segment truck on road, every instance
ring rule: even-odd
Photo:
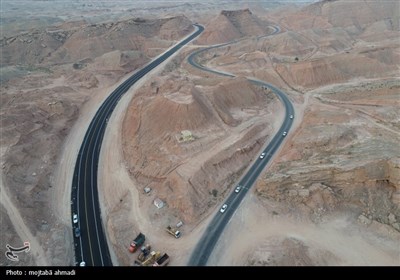
[[[134,253],[137,249],[139,247],[144,243],[145,239],[145,235],[140,232],[136,238],[130,243],[129,251],[132,253]]]
[[[155,266],[166,266],[169,262],[169,255],[166,253],[165,253],[152,265]]]
[[[168,226],[166,229],[167,232],[176,238],[179,238],[181,236],[181,232],[174,227]]]

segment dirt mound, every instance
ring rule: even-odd
[[[169,134],[173,135],[178,134],[183,130],[197,130],[207,125],[213,118],[213,114],[201,95],[194,87],[188,88],[186,93],[180,88],[180,100],[184,99],[188,102],[174,100],[172,94],[165,96],[159,95],[147,100],[135,99],[135,102],[132,104],[133,108],[140,108],[134,113],[133,120],[129,125],[129,130],[134,131],[135,138],[141,139],[141,141],[162,141],[162,138]]]
[[[255,266],[310,266],[332,264],[332,259],[328,261],[324,259],[313,258],[310,254],[310,248],[301,240],[291,237],[292,238],[276,237],[272,237],[265,241],[260,247],[251,253],[248,257],[246,265]],[[265,256],[267,251],[269,253],[266,259]]]
[[[226,42],[246,36],[257,35],[265,35],[268,29],[266,28],[267,24],[261,20],[256,16],[248,9],[243,10],[229,11],[223,10],[217,17],[207,24],[205,30],[198,39],[197,42],[201,44],[214,44]]]

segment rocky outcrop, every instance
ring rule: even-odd
[[[291,173],[290,176],[282,174],[278,175],[274,175],[268,174],[264,180],[257,183],[257,194],[265,198],[287,203],[309,215],[314,222],[319,222],[325,214],[335,210],[352,209],[351,211],[357,213],[362,213],[358,219],[360,223],[368,225],[374,220],[382,223],[392,225],[395,229],[397,225],[396,221],[400,215],[399,192],[399,188],[398,181],[392,177],[398,178],[398,165],[393,164],[393,160],[383,161],[372,162],[359,167],[350,169],[329,167],[321,168],[317,167],[299,172]]]

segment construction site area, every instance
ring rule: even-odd
[[[162,253],[160,251],[156,251],[151,245],[148,241],[146,242],[146,235],[140,232],[136,237],[130,244],[128,251],[132,253],[135,258],[132,264],[134,266],[166,266],[170,261],[170,257],[166,252]],[[165,231],[177,239],[181,236],[181,232],[177,229],[183,225],[181,221],[174,227],[168,225]],[[139,254],[135,254],[136,251]]]

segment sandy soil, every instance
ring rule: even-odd
[[[241,266],[246,265],[267,266],[286,265],[290,266],[303,265],[309,266],[318,265],[362,265],[383,265],[398,266],[400,261],[400,254],[398,246],[400,239],[400,233],[394,230],[389,230],[389,234],[382,234],[378,231],[370,228],[366,231],[366,226],[355,223],[350,215],[345,212],[332,214],[324,223],[316,225],[303,217],[299,218],[283,212],[279,204],[271,202],[263,203],[253,194],[248,195],[232,218],[224,234],[224,238],[218,242],[215,250],[209,260],[209,265],[224,266]]]
[[[18,210],[13,203],[9,200],[9,195],[3,185],[3,179],[0,182],[0,189],[1,193],[0,198],[0,202],[5,209],[9,220],[10,220],[17,234],[25,243],[26,241],[30,242],[30,249],[31,253],[34,257],[36,264],[40,266],[44,266],[48,264],[45,254],[42,247],[26,225]],[[11,246],[18,247],[23,245],[23,243],[18,244],[10,244]],[[1,223],[5,222],[2,215]],[[2,247],[1,253],[3,253],[5,247]],[[0,172],[1,179],[3,177],[2,172]],[[2,260],[1,263],[4,264],[7,262]],[[4,254],[1,254],[2,258],[4,257]]]

